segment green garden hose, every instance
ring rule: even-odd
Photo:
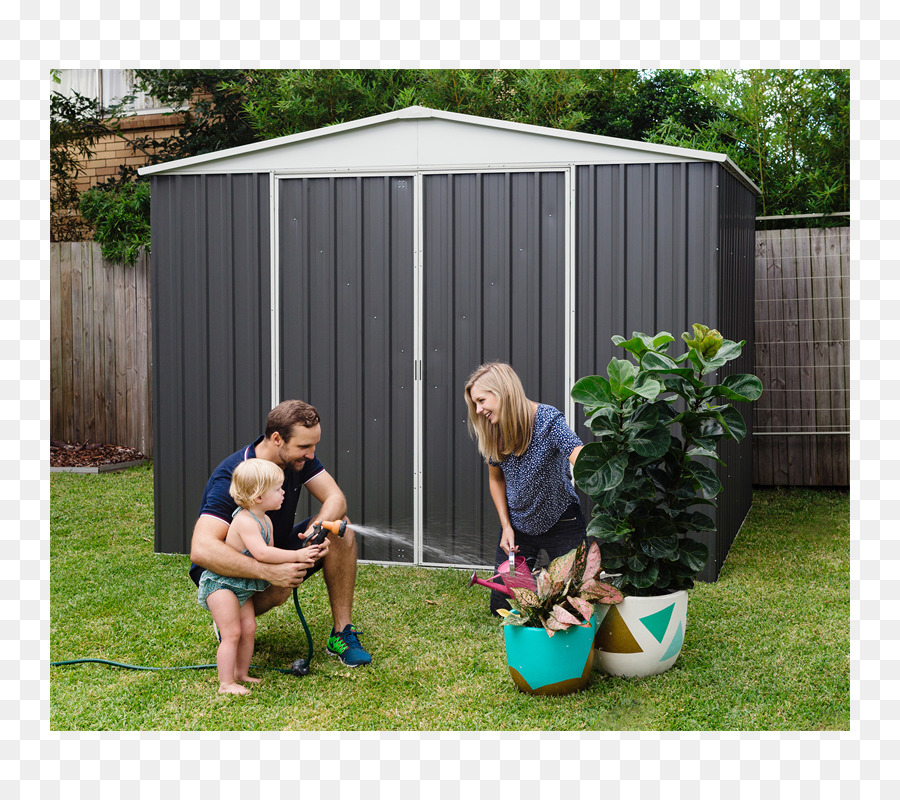
[[[299,677],[309,673],[313,650],[312,637],[308,626],[299,604],[297,589],[294,588],[293,593],[294,605],[305,632],[308,646],[308,655],[306,659],[299,658],[294,661],[290,669],[282,669],[259,665],[250,665],[250,669],[263,669],[285,674],[289,674]],[[198,670],[216,668],[217,664],[209,664],[169,667],[157,667],[126,664],[104,659],[92,658],[80,658],[66,661],[51,662],[50,666],[63,666],[90,663],[97,663],[119,668],[146,671]]]

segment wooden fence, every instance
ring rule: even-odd
[[[754,405],[754,483],[760,485],[849,486],[849,227],[834,228],[758,231],[756,240],[755,355],[756,373],[763,382],[764,394]]]
[[[150,295],[150,258],[144,253],[133,268],[102,260],[99,245],[91,242],[51,243],[50,271],[51,275],[51,438],[71,442],[92,442],[134,447],[148,456],[152,455],[152,405]]]
[[[754,407],[754,484],[763,485],[849,486],[849,228],[757,231],[756,286],[755,367],[765,391]],[[151,328],[150,323],[150,262],[145,254],[133,269],[103,261],[96,243],[55,243],[51,245],[51,438],[72,441],[89,441],[132,446],[152,456]]]

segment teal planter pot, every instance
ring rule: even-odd
[[[579,691],[585,687],[591,675],[594,655],[593,644],[596,631],[597,619],[595,614],[590,624],[556,632],[551,638],[543,628],[508,625],[503,627],[508,666],[514,683],[524,693],[539,695],[558,695]]]

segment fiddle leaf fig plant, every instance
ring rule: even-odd
[[[751,402],[762,396],[762,382],[751,374],[733,374],[716,383],[710,379],[717,369],[740,356],[745,341],[734,342],[703,325],[693,324],[693,335],[681,334],[688,351],[675,358],[667,352],[675,338],[666,331],[651,336],[635,331],[629,339],[614,335],[611,340],[634,359],[611,359],[605,376],[585,376],[575,384],[570,395],[584,407],[586,422],[596,440],[585,445],[574,464],[574,481],[595,503],[586,531],[599,543],[604,567],[616,576],[607,578],[610,584],[631,595],[657,595],[690,588],[709,557],[706,545],[691,538],[689,534],[715,531],[715,522],[697,506],[713,506],[722,486],[709,461],[721,462],[716,449],[723,438],[740,441],[747,433],[741,414],[730,404],[734,401]]]
[[[499,609],[498,613],[504,618],[501,624],[544,628],[551,638],[556,631],[565,630],[572,626],[588,624],[593,616],[595,604],[617,604],[624,599],[620,591],[602,580],[600,547],[597,542],[582,542],[579,547],[555,559],[537,575],[535,590],[521,587],[512,587],[513,596],[509,601],[514,610]]]

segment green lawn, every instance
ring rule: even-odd
[[[684,650],[673,668],[663,675],[642,679],[611,678],[596,671],[586,691],[562,697],[529,697],[516,690],[506,669],[501,626],[486,612],[487,589],[467,587],[468,574],[460,571],[360,565],[354,619],[374,663],[352,670],[324,654],[324,643],[331,626],[323,580],[317,576],[301,589],[300,600],[315,641],[312,674],[302,679],[268,670],[256,671],[263,681],[248,697],[218,696],[216,670],[137,671],[93,663],[51,667],[51,726],[52,730],[846,730],[850,729],[849,572],[849,495],[834,491],[756,491],[753,507],[716,584],[700,584],[690,593]],[[189,557],[153,554],[153,469],[145,466],[101,475],[54,473],[51,477],[51,662],[93,657],[133,665],[170,667],[215,663],[215,647],[209,614],[200,608],[186,573]],[[291,602],[260,618],[254,664],[283,670],[307,650],[305,636]]]

